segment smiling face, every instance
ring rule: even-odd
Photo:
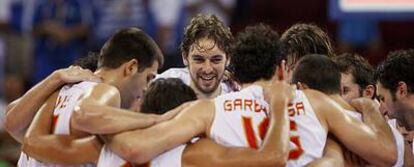
[[[202,38],[197,41],[191,45],[189,52],[187,56],[183,55],[184,62],[188,67],[193,84],[201,93],[210,94],[214,92],[218,87],[223,77],[225,69],[226,63],[229,63],[225,52],[218,47],[214,40],[206,38]]]

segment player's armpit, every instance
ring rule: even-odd
[[[180,113],[172,119],[158,124],[146,129],[130,131],[118,134],[113,137],[109,144],[110,149],[115,153],[127,161],[139,164],[145,163],[161,153],[172,148],[185,143],[192,139],[194,137],[205,133],[207,128],[214,117],[214,105],[211,101],[205,100],[199,100],[192,103]]]

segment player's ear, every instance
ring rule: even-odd
[[[188,66],[189,62],[188,64],[188,54],[184,52],[183,51],[182,56],[183,64],[186,66]]]
[[[398,84],[396,91],[396,97],[399,98],[406,97],[408,95],[408,91],[407,84],[403,81],[399,81]]]
[[[363,91],[363,97],[368,97],[366,98],[372,99],[374,97],[375,93],[375,89],[376,89],[374,85],[368,85],[368,87],[367,85]]]
[[[138,72],[138,68],[139,68],[138,60],[134,59],[133,59],[129,61],[124,64],[124,74],[125,76],[129,76],[133,75]]]
[[[302,90],[308,89],[309,87],[304,83],[298,82],[296,85],[297,89]]]

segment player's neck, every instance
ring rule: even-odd
[[[267,86],[265,85],[269,84],[270,81],[268,80],[259,80],[251,83],[247,83],[241,84],[241,88],[242,90],[250,86],[255,85],[262,87]]]
[[[343,108],[350,111],[355,111],[355,109],[347,102],[338,94],[332,94],[328,96],[332,99]]]
[[[222,88],[220,83],[217,88],[217,90],[216,88],[213,92],[209,93],[205,93],[201,91],[193,84],[193,83],[189,86],[192,87],[196,94],[198,99],[209,99],[214,98],[220,95],[222,91]]]
[[[108,84],[113,85],[117,79],[117,75],[118,75],[116,70],[110,70],[101,68],[101,69],[96,70],[94,73],[102,79],[102,82]]]

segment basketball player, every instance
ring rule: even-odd
[[[229,27],[228,27],[214,15],[206,15],[200,14],[191,19],[190,23],[185,29],[183,40],[180,47],[184,64],[187,68],[172,68],[157,76],[157,78],[180,78],[185,83],[193,88],[200,99],[207,98],[213,98],[221,94],[232,92],[234,87],[230,82],[222,82],[225,71],[230,59],[230,47],[233,41],[233,37]]]
[[[319,54],[326,55],[329,57],[333,57],[335,56],[333,48],[327,33],[317,26],[312,24],[295,24],[288,29],[282,34],[281,39],[282,43],[285,45],[287,52],[288,57],[287,60],[287,64],[289,71],[289,78],[291,78],[291,73],[297,61],[302,57],[308,54]]]
[[[65,164],[76,165],[96,162],[100,150],[100,146],[96,140],[87,133],[78,129],[71,123],[73,118],[72,113],[75,108],[79,106],[81,101],[83,105],[92,106],[102,106],[103,110],[108,109],[119,110],[119,112],[124,112],[120,108],[125,108],[131,105],[132,101],[140,97],[148,82],[156,75],[156,71],[162,63],[163,59],[162,55],[158,47],[152,39],[142,31],[136,28],[127,28],[119,31],[108,40],[101,51],[99,59],[98,69],[95,73],[102,79],[102,83],[86,82],[71,85],[67,85],[51,96],[45,103],[45,108],[51,108],[54,110],[46,110],[39,112],[30,127],[25,137],[23,144],[23,151],[31,157],[27,157],[23,154],[19,161],[19,166],[35,166],[54,165],[49,163]],[[127,121],[134,122],[134,126],[128,125],[132,129],[150,126],[159,120],[160,116],[135,113],[130,113],[130,117],[124,118],[123,122]],[[121,121],[113,123],[121,127],[125,125]],[[37,161],[48,162],[43,164]]]
[[[108,144],[109,148],[118,155],[127,160],[137,163],[143,163],[163,152],[188,141],[195,136],[204,135],[225,146],[229,146],[258,148],[261,144],[260,136],[263,136],[266,125],[265,102],[261,102],[263,98],[261,94],[263,85],[270,82],[271,77],[276,69],[276,64],[283,58],[277,34],[265,26],[247,27],[238,37],[231,63],[234,67],[235,76],[242,84],[243,89],[239,92],[223,95],[211,100],[203,100],[194,102],[180,112],[174,119],[158,124],[147,129],[127,132],[115,135]],[[328,132],[332,133],[349,149],[376,165],[391,165],[395,163],[396,157],[396,151],[393,139],[386,131],[379,130],[387,124],[377,121],[372,121],[365,124],[346,115],[338,105],[324,94],[310,90],[296,91],[295,98],[290,106],[289,111],[291,129],[290,134],[290,148],[288,166],[303,166],[315,159],[321,157]],[[250,112],[255,110],[258,112]]]
[[[305,87],[318,90],[328,95],[336,102],[345,109],[345,113],[357,119],[362,121],[362,115],[359,113],[349,104],[344,99],[340,94],[341,92],[341,76],[340,69],[335,62],[330,59],[326,56],[322,55],[308,55],[304,57],[297,63],[293,73],[292,82],[297,83],[299,82]],[[398,132],[396,128],[391,126],[392,136],[395,140],[396,145],[398,150],[398,158],[394,166],[402,166],[404,162],[404,143],[402,135]],[[367,114],[377,114],[377,116],[371,118],[375,118],[379,120],[370,120],[365,117],[364,121],[380,121],[385,122],[385,120],[380,117],[382,115],[378,112],[370,111],[374,113],[371,113],[364,112],[370,110],[363,110],[363,116]],[[376,106],[374,100],[371,105]],[[371,99],[371,97],[367,99]],[[357,97],[353,98],[356,99]]]
[[[78,66],[72,66],[67,68],[57,70],[51,74],[42,81],[32,88],[20,98],[12,102],[7,106],[5,120],[5,127],[9,134],[17,141],[21,143],[23,139],[25,133],[37,111],[43,103],[30,103],[36,101],[44,102],[54,91],[60,87],[65,84],[76,83],[82,81],[101,82],[100,78],[95,75],[89,70],[82,69]]]
[[[414,86],[414,74],[413,70],[414,62],[414,49],[410,49],[408,50],[401,50],[389,53],[387,58],[376,70],[376,77],[377,82],[378,94],[380,100],[380,104],[382,109],[387,109],[387,112],[390,117],[396,118],[398,123],[402,125],[407,131],[414,131],[414,118],[413,120],[414,112],[414,92],[413,94]],[[406,141],[410,143],[412,148],[412,137],[405,136]],[[405,158],[413,163],[413,154]]]
[[[356,98],[362,97],[366,97],[372,99],[376,98],[376,90],[374,76],[374,69],[369,63],[366,59],[359,55],[354,54],[345,53],[338,56],[333,59],[339,67],[341,74],[341,95],[345,100],[349,102]]]

